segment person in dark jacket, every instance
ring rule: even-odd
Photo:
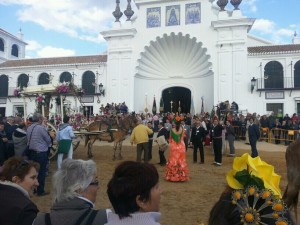
[[[8,141],[6,151],[6,159],[8,159],[13,156],[14,156],[14,145],[12,137],[14,132],[18,127],[19,126],[15,124],[15,120],[14,117],[8,117],[7,120],[6,124],[5,122],[5,127],[4,129],[6,133]]]
[[[148,154],[148,159],[151,160],[152,158],[152,151],[153,141],[153,137],[154,133],[150,134],[148,134],[148,147],[149,147],[148,151],[149,149]],[[153,132],[153,128],[152,123],[150,120],[147,124],[147,125]]]
[[[19,157],[23,156],[23,154],[25,150],[27,147],[27,137],[25,129],[26,127],[24,123],[20,123],[18,127],[14,132],[12,136],[13,141],[14,145],[14,150],[15,156],[19,156]]]
[[[249,141],[251,146],[251,157],[255,158],[256,157],[258,156],[258,152],[256,146],[257,141],[260,137],[260,134],[258,126],[255,124],[253,118],[250,118],[249,123],[250,121],[250,124],[248,128]]]
[[[219,123],[218,119],[215,118],[213,122],[213,125],[211,131],[211,137],[213,144],[213,148],[215,157],[215,161],[213,164],[217,166],[221,166],[222,164],[222,130],[225,128]]]
[[[164,123],[162,122],[160,122],[158,126],[159,130],[158,131],[157,138],[163,136],[164,136],[164,137],[166,141],[167,142],[168,142],[169,134],[169,133],[165,127],[164,128]],[[159,156],[160,162],[158,163],[162,166],[166,165],[166,159],[164,155],[165,149],[162,149],[160,146],[159,149]]]
[[[4,122],[0,122],[0,166],[2,166],[6,158],[6,151],[8,139],[7,138],[6,133],[4,129],[5,125]]]
[[[206,132],[202,125],[200,120],[195,121],[195,125],[192,129],[191,136],[191,141],[194,149],[193,154],[193,162],[196,163],[197,163],[197,151],[199,148],[200,154],[200,164],[203,164],[204,162],[204,153],[203,142],[206,135]]]
[[[4,163],[0,177],[1,177],[0,186],[0,224],[7,225],[32,225],[35,218],[38,212],[37,206],[31,201],[30,196],[39,184],[37,179],[39,167],[38,163],[31,161],[27,161],[20,157],[12,157]]]
[[[234,145],[235,137],[235,133],[234,129],[229,120],[227,120],[226,123],[226,138],[229,144],[230,152],[228,155],[230,157],[234,157],[235,155],[235,149]]]

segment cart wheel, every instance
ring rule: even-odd
[[[53,140],[53,144],[50,150],[49,156],[48,157],[50,160],[54,158],[57,154],[57,146],[56,137],[57,131],[55,127],[50,123],[47,123],[47,129],[49,134],[52,138]]]
[[[48,157],[50,161],[51,160],[54,159],[57,154],[57,145],[53,145],[50,149],[50,152]]]
[[[72,143],[73,147],[73,151],[75,151],[78,147],[80,143],[80,140],[76,141],[73,141]]]

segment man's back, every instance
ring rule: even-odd
[[[134,128],[132,133],[131,136],[131,142],[135,142],[136,144],[148,142],[149,138],[148,137],[149,134],[153,134],[153,131],[149,128],[146,126],[142,124],[140,124]]]

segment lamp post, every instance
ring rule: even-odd
[[[101,95],[105,96],[105,90],[103,89],[103,85],[101,82],[98,87],[100,89],[98,90],[100,91],[96,92],[97,98],[97,100],[98,98],[97,103],[100,103],[99,95],[100,97]]]
[[[254,76],[251,80],[251,93],[253,93],[254,88],[256,84],[257,79],[254,78]]]

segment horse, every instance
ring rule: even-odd
[[[114,148],[113,160],[117,159],[122,159],[122,153],[121,155],[122,148],[122,144],[130,130],[132,130],[137,124],[137,119],[134,113],[132,113],[121,118],[117,118],[113,119],[111,118],[104,120],[95,121],[88,125],[87,130],[89,132],[99,132],[99,134],[87,134],[85,141],[85,147],[88,146],[88,156],[92,158],[92,147],[95,141],[97,140],[110,142],[114,142]],[[116,157],[117,149],[118,151],[118,157]]]
[[[289,208],[294,208],[295,216],[297,221],[297,207],[299,194],[300,186],[300,163],[299,165],[300,157],[300,138],[298,138],[295,142],[291,143],[287,148],[285,158],[286,156],[287,174],[288,184],[285,190],[283,197],[283,199]]]

